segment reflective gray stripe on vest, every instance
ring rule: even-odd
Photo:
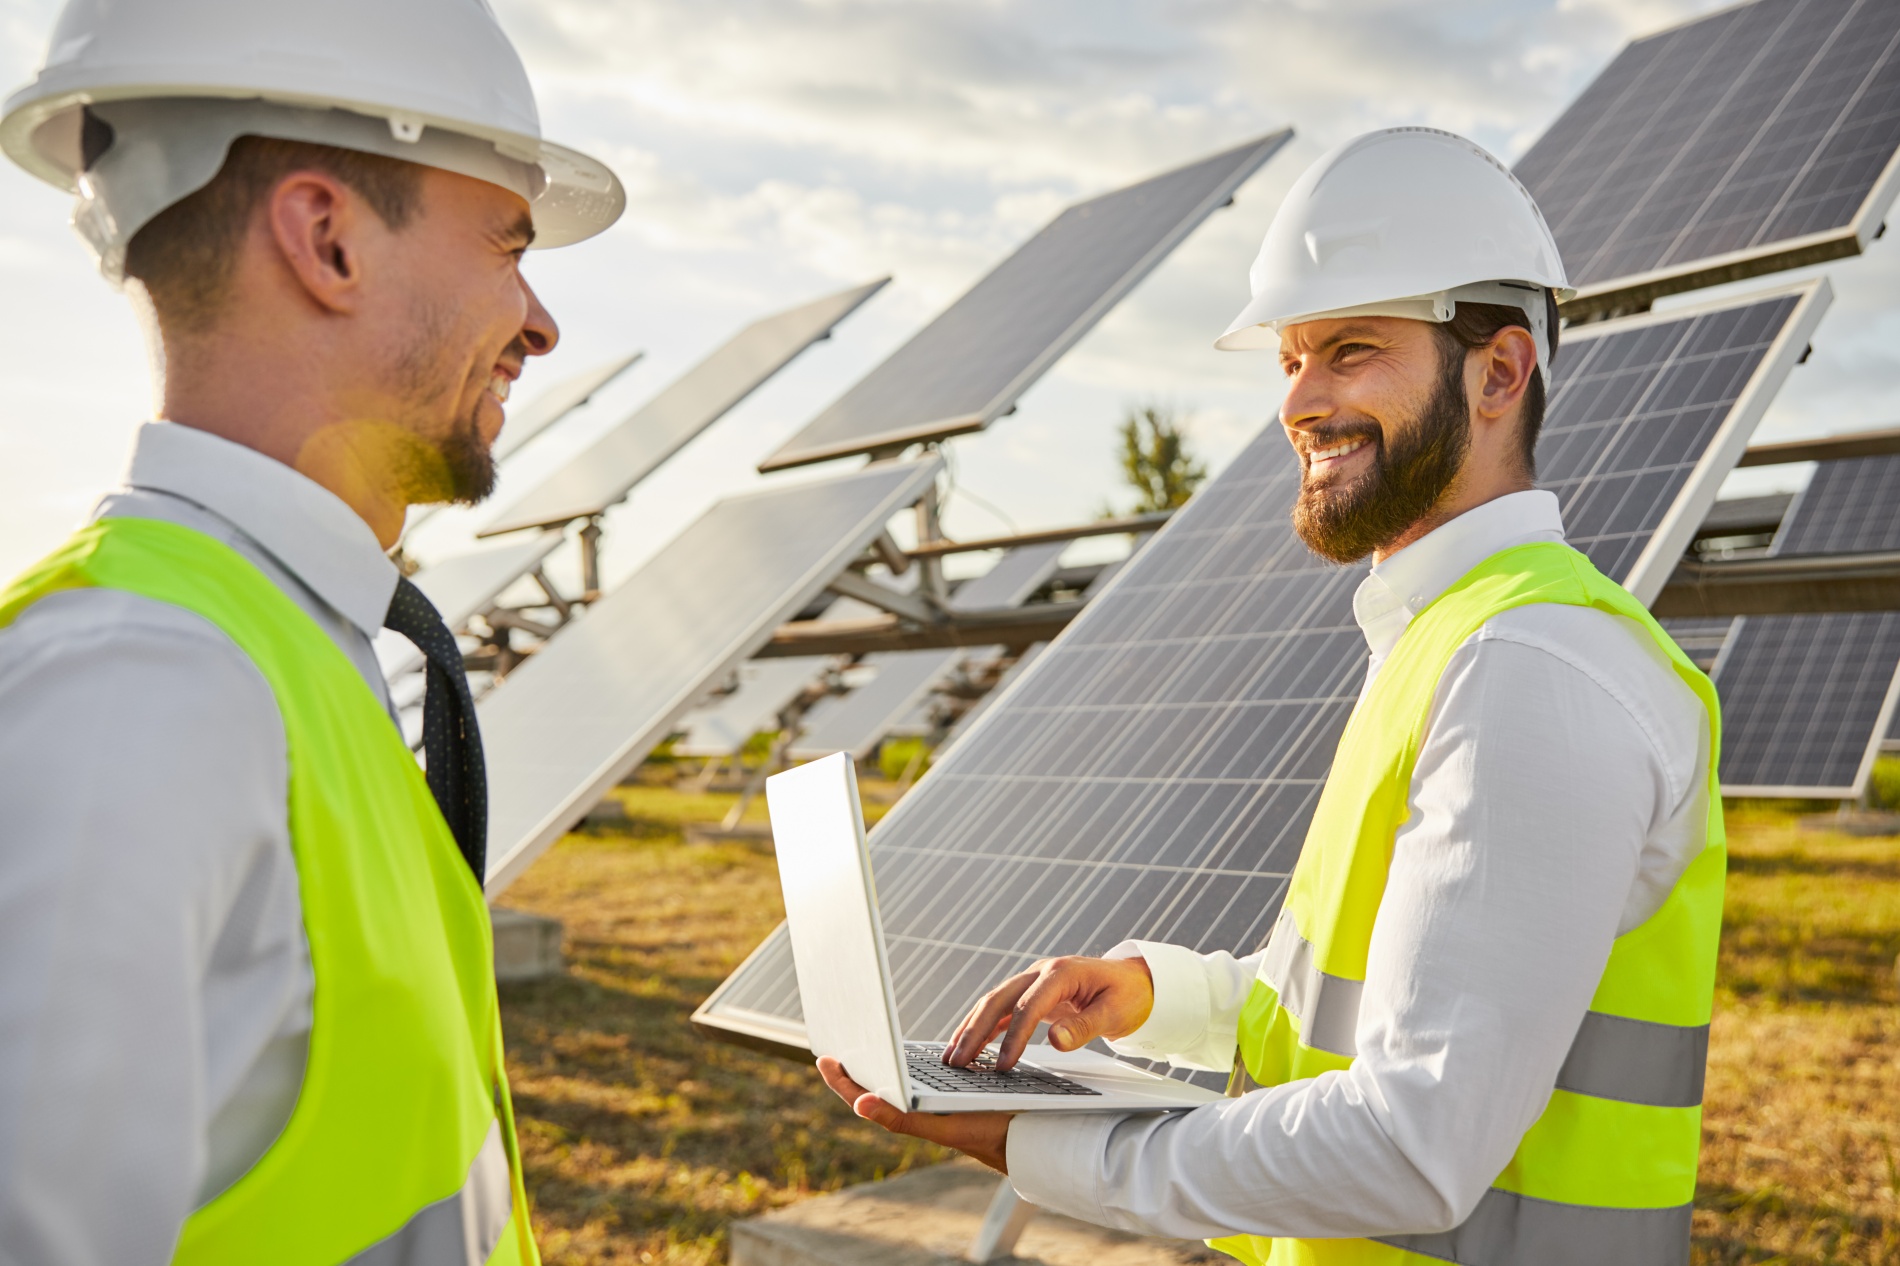
[[[1555,1084],[1558,1089],[1605,1099],[1661,1107],[1693,1107],[1702,1103],[1709,1026],[1675,1026],[1587,1011]],[[1259,976],[1277,992],[1281,1006],[1298,1021],[1303,1045],[1347,1057],[1356,1057],[1356,1029],[1364,983],[1323,973],[1314,965],[1315,947],[1301,936],[1290,912],[1282,909],[1265,952]]]
[[[500,1242],[512,1212],[510,1173],[499,1121],[495,1122],[476,1156],[462,1190],[424,1207],[393,1235],[348,1259],[346,1266],[484,1266]]]
[[[1464,1266],[1644,1266],[1686,1266],[1690,1262],[1692,1205],[1660,1209],[1627,1209],[1572,1205],[1542,1200],[1493,1188],[1486,1192],[1471,1216],[1460,1226],[1448,1232],[1378,1238],[1378,1242]]]
[[[1349,1058],[1356,1055],[1355,1034],[1364,982],[1326,974],[1314,966],[1314,945],[1301,936],[1289,910],[1283,910],[1270,937],[1259,974],[1276,991],[1281,1006],[1298,1021],[1301,1044]]]
[[[1556,1082],[1557,1088],[1594,1097],[1660,1107],[1693,1107],[1702,1103],[1709,1032],[1708,1026],[1674,1026],[1592,1012],[1587,1012]]]

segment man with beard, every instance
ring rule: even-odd
[[[865,1093],[834,1060],[820,1061],[825,1078],[869,1120],[959,1148],[1004,1172],[1030,1203],[1124,1230],[1203,1239],[1248,1263],[1469,1263],[1476,1266],[1686,1263],[1723,877],[1722,805],[1713,778],[1719,723],[1714,691],[1635,600],[1564,543],[1557,498],[1533,487],[1535,450],[1565,279],[1556,248],[1529,193],[1489,154],[1450,133],[1407,127],[1363,136],[1323,156],[1288,193],[1252,271],[1254,298],[1218,345],[1276,348],[1289,388],[1279,416],[1303,470],[1293,526],[1313,551],[1340,564],[1374,559],[1353,603],[1369,652],[1366,683],[1337,750],[1275,928],[1262,952],[1243,959],[1136,940],[1099,959],[1047,959],[989,992],[964,1020],[944,1058],[963,1066],[999,1037],[998,1067],[1012,1067],[1040,1023],[1061,1050],[1103,1037],[1120,1053],[1232,1074],[1230,1101],[1175,1114],[905,1114]]]
[[[566,245],[607,228],[625,197],[601,164],[543,141],[526,72],[486,4],[463,1],[70,0],[38,77],[6,102],[0,145],[28,171],[77,194],[74,222],[110,282],[128,289],[150,330],[160,419],[139,428],[126,482],[65,545],[0,593],[0,1259],[33,1266],[230,1262],[524,1263],[536,1261],[505,1078],[485,902],[486,792],[479,735],[456,641],[424,597],[387,559],[411,504],[485,497],[510,384],[559,334],[519,268],[528,245]],[[370,641],[387,623],[427,655],[426,780],[403,740]]]

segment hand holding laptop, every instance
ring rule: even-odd
[[[955,1055],[941,1043],[908,1039],[902,1033],[855,779],[849,756],[838,753],[771,777],[766,787],[807,1040],[826,1080],[860,1116],[900,1132],[957,1148],[1002,1171],[1005,1167],[1009,1121],[1023,1111],[1167,1111],[1218,1101],[1219,1093],[1122,1062],[1085,1046],[1094,1036],[1127,1034],[1140,1025],[1153,1006],[1146,963],[1072,958],[1045,960],[984,996],[959,1029]],[[1044,1017],[1063,1027],[1054,1046],[1028,1046],[1029,1038]],[[1003,1033],[1007,1062],[982,1055],[996,1033]]]
[[[1016,1113],[998,1111],[947,1113],[904,1112],[853,1081],[838,1059],[825,1055],[817,1060],[820,1074],[833,1091],[850,1105],[856,1115],[892,1132],[918,1138],[959,1151],[1006,1175],[1008,1171],[1006,1155],[1008,1128]]]

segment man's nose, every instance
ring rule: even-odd
[[[552,351],[558,343],[560,335],[557,323],[541,302],[531,286],[523,279],[522,284],[528,303],[528,308],[519,340],[525,345],[527,355],[536,356],[544,355]]]
[[[1331,397],[1321,375],[1302,369],[1292,376],[1280,410],[1280,419],[1284,427],[1290,432],[1308,429],[1327,421],[1335,411]]]

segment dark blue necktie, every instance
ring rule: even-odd
[[[472,695],[469,688],[459,644],[427,597],[406,577],[399,580],[384,625],[409,639],[426,658],[423,740],[428,785],[478,884],[485,882],[487,816],[485,764]]]

